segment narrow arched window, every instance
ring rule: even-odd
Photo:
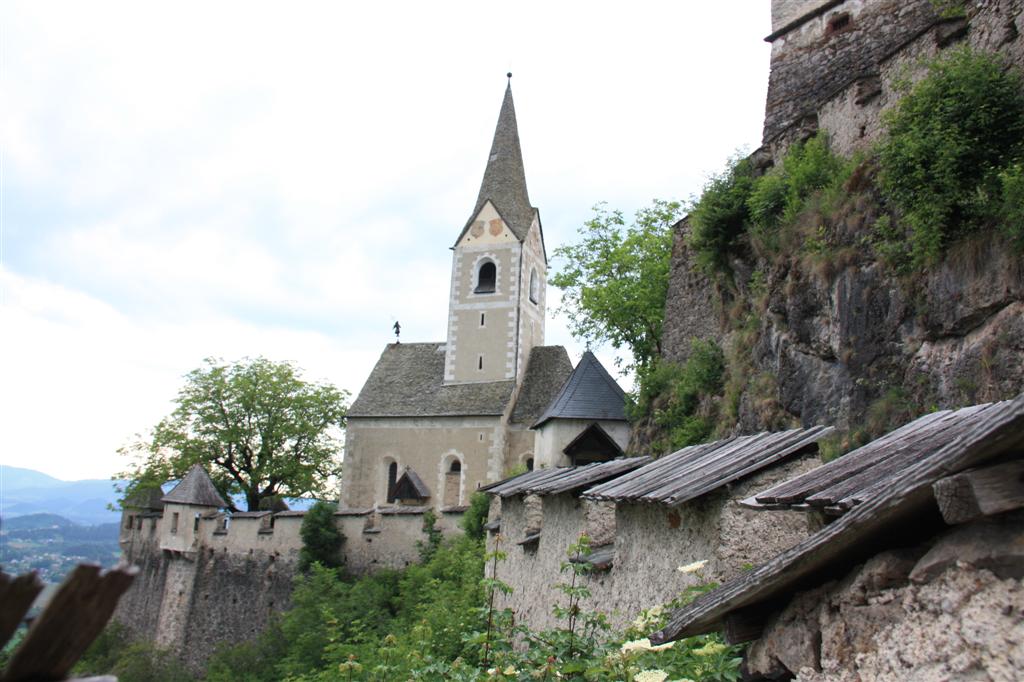
[[[539,277],[535,268],[531,272],[529,290],[529,298],[531,302],[535,304],[539,302]]]
[[[490,261],[486,261],[480,265],[478,272],[477,283],[474,293],[494,293],[496,288],[496,267],[494,263]]]
[[[534,469],[534,459],[531,457],[526,460],[526,466],[528,471],[533,471]]]
[[[461,462],[456,459],[451,462],[449,470],[450,473],[456,473],[461,472]]]
[[[388,503],[393,503],[395,500],[394,491],[397,480],[397,476],[398,466],[396,462],[391,462],[388,468],[387,477],[386,499]]]

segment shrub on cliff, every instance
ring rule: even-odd
[[[934,261],[951,241],[987,225],[992,219],[1020,228],[1005,218],[1020,219],[1020,205],[1009,205],[1016,213],[1007,215],[1003,196],[1012,199],[1018,185],[1013,183],[1012,165],[1024,158],[1024,86],[1015,71],[1007,71],[996,57],[961,47],[931,62],[926,76],[916,84],[902,83],[904,94],[897,106],[886,115],[887,136],[880,149],[881,187],[889,199],[898,207],[910,229],[912,258],[918,265]]]
[[[303,543],[299,557],[299,568],[304,571],[308,570],[313,563],[317,562],[328,568],[336,568],[341,566],[343,562],[341,548],[345,538],[335,522],[334,515],[335,505],[324,501],[318,501],[305,514],[300,529],[300,537]]]
[[[747,230],[749,219],[748,201],[754,188],[755,176],[754,169],[749,159],[733,158],[723,173],[711,177],[690,212],[691,229],[690,246],[695,251],[699,265],[710,271],[728,269],[728,254],[735,248],[738,240]]]

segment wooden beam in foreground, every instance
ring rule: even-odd
[[[1016,460],[984,468],[967,471],[938,480],[933,485],[934,495],[944,520],[947,524],[954,525],[1024,507],[1024,460]]]

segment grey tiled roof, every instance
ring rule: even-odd
[[[443,386],[445,354],[443,342],[388,344],[348,413],[348,417],[392,417],[502,415],[509,402],[515,384],[511,381],[450,385]]]
[[[511,230],[521,242],[525,240],[536,211],[531,205],[528,195],[523,162],[510,84],[506,89],[488,160],[475,209],[455,244],[460,241],[487,200],[491,201]]]
[[[568,354],[563,346],[539,346],[533,348],[530,353],[521,389],[510,417],[511,423],[533,424],[553,400],[573,369]]]
[[[217,490],[209,476],[202,466],[195,464],[188,471],[175,488],[162,498],[162,502],[201,506],[209,506],[221,508],[229,506]]]
[[[537,428],[552,418],[565,418],[626,421],[625,410],[625,394],[616,382],[591,352],[586,351],[560,392],[533,427]]]

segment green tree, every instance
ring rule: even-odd
[[[299,570],[306,570],[315,562],[319,562],[323,567],[336,568],[342,565],[342,556],[340,550],[345,538],[335,522],[334,515],[336,505],[323,501],[318,501],[305,513],[300,530],[300,536],[303,544],[299,556]]]
[[[257,358],[230,363],[207,358],[204,366],[189,373],[176,399],[174,411],[154,428],[150,441],[139,441],[120,451],[135,458],[127,471],[118,475],[131,481],[126,494],[181,476],[194,464],[203,464],[222,493],[244,494],[249,511],[258,510],[262,499],[277,496],[326,495],[329,477],[338,473],[335,455],[340,448],[339,436],[345,422],[348,393],[330,385],[303,381],[300,370],[290,363]]]
[[[628,368],[648,366],[661,352],[662,327],[672,244],[672,226],[680,219],[682,208],[680,202],[655,200],[651,206],[638,210],[632,224],[628,227],[621,211],[608,211],[602,203],[594,207],[595,215],[579,229],[581,239],[578,243],[561,246],[554,251],[554,257],[562,263],[560,269],[551,279],[551,284],[564,290],[560,311],[567,314],[571,333],[577,338],[597,344],[608,342],[617,350],[627,349],[633,358]]]

